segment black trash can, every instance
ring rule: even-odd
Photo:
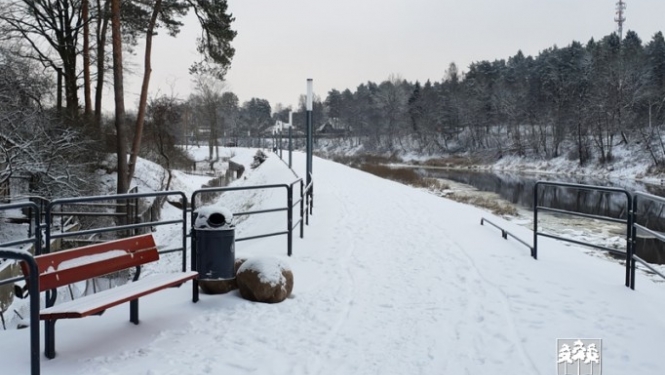
[[[205,207],[197,211],[194,228],[196,259],[196,269],[199,273],[199,280],[226,280],[235,278],[235,228],[232,222],[232,216],[231,212],[223,208],[215,207]]]

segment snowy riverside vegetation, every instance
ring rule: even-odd
[[[545,48],[536,56],[526,56],[520,51],[507,59],[474,62],[464,72],[451,63],[440,81],[412,82],[395,75],[380,83],[366,82],[353,89],[331,89],[324,98],[315,96],[313,115],[317,144],[338,152],[375,153],[386,155],[415,155],[419,158],[458,154],[492,163],[508,156],[518,157],[525,161],[564,158],[579,165],[612,165],[618,154],[618,147],[631,149],[630,157],[649,167],[644,173],[658,173],[665,164],[665,144],[662,140],[665,123],[665,41],[660,31],[644,43],[635,32],[629,31],[621,41],[616,33],[586,43],[572,42],[567,46]],[[117,132],[111,119],[90,120],[85,114],[59,112],[51,99],[54,95],[51,77],[7,49],[0,47],[2,131],[0,135],[0,186],[6,187],[10,178],[30,180],[30,193],[51,197],[91,193],[95,190],[86,176],[99,168],[100,160],[105,160],[109,172],[118,169],[115,162],[108,163],[108,154],[118,154]],[[240,104],[237,96],[205,75],[196,75],[197,92],[185,100],[165,95],[147,102],[143,127],[129,127],[128,139],[141,130],[142,140],[138,155],[162,164],[169,171],[175,168],[192,168],[192,162],[174,144],[196,144],[209,146],[208,159],[212,165],[219,157],[218,148],[223,145],[260,146],[272,140],[271,126],[278,120],[286,122],[292,109],[296,137],[301,137],[304,126],[304,99],[298,108],[272,107],[268,100],[255,98]]]

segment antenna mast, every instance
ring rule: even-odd
[[[616,23],[617,21],[618,27],[618,31],[620,39],[621,41],[623,38],[623,24],[626,20],[626,18],[624,14],[626,8],[626,4],[623,0],[619,0],[616,4],[616,16],[614,19]]]

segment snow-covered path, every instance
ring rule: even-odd
[[[392,182],[372,180],[379,179],[354,170],[347,171],[346,183],[332,178],[338,165],[319,160],[316,177],[316,195],[333,197],[317,205],[316,228],[320,225],[329,228],[332,238],[321,237],[316,243],[325,244],[325,256],[319,256],[320,268],[329,269],[324,279],[336,286],[313,286],[310,292],[322,297],[334,312],[324,330],[321,342],[313,352],[316,366],[310,373],[438,373],[442,371],[478,373],[489,362],[497,370],[525,370],[520,372],[533,373],[533,365],[519,343],[511,317],[505,310],[491,311],[504,298],[483,279],[471,260],[451,237],[463,235],[458,228],[450,228],[450,222],[455,220],[440,203],[441,199]],[[473,224],[477,231],[477,218]]]
[[[540,260],[531,260],[527,248],[517,242],[503,240],[496,228],[480,226],[480,217],[487,217],[530,242],[530,231],[479,210],[318,158],[314,159],[315,207],[304,239],[294,238],[294,255],[288,258],[283,237],[238,243],[237,256],[274,255],[286,260],[293,268],[295,283],[293,297],[275,306],[242,301],[237,293],[221,296],[202,295],[200,303],[191,304],[189,286],[143,298],[140,326],[129,325],[125,308],[110,309],[103,317],[58,322],[58,357],[52,361],[43,360],[43,374],[486,374],[556,374],[556,338],[602,338],[604,374],[664,374],[665,364],[660,357],[665,341],[665,287],[639,275],[636,292],[623,287],[623,268],[615,262],[588,255],[578,249],[545,239],[540,240]],[[27,331],[0,332],[0,361],[20,373],[27,373]],[[274,155],[249,177],[245,184],[292,182],[291,172]],[[283,230],[283,216],[254,216],[241,224],[240,232]],[[254,195],[254,209],[282,206],[283,194],[272,191]],[[304,156],[294,154],[294,170],[304,172]]]

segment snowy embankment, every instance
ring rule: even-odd
[[[141,325],[129,324],[127,308],[109,309],[103,316],[57,322],[57,359],[42,361],[44,374],[400,374],[555,374],[557,354],[556,338],[603,338],[603,368],[606,374],[665,374],[665,362],[660,358],[665,339],[665,287],[639,274],[636,292],[623,287],[624,270],[619,264],[586,254],[578,248],[544,238],[539,241],[539,261],[531,260],[527,248],[515,241],[502,239],[497,229],[478,225],[484,216],[530,242],[531,231],[476,208],[451,201],[332,162],[314,158],[315,198],[314,214],[303,239],[295,238],[293,257],[286,257],[286,238],[276,237],[238,243],[236,253],[240,257],[272,255],[290,264],[296,281],[292,298],[274,306],[243,301],[236,292],[221,296],[202,295],[199,303],[192,303],[190,285],[141,298]],[[28,374],[28,331],[0,331],[0,361],[4,374]],[[284,206],[284,192],[271,190],[222,195],[223,205],[259,209]],[[249,185],[292,182],[294,176],[274,154],[261,166],[236,184]],[[253,216],[237,225],[241,236],[283,230],[285,217],[283,213]],[[294,154],[295,171],[304,171],[305,156]],[[159,242],[177,237],[173,234],[158,232]],[[178,261],[164,262],[163,267],[173,271]]]

